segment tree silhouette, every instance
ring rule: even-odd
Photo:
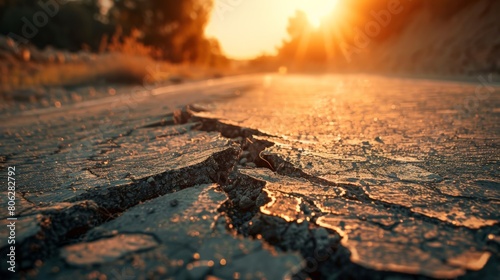
[[[208,0],[115,0],[113,8],[111,12],[113,21],[122,27],[125,34],[130,33],[134,28],[142,32],[143,43],[161,50],[161,58],[176,62],[187,61],[194,62],[205,59],[202,56],[206,53],[207,49],[199,46],[210,46],[204,36],[204,29],[208,21],[213,5],[213,1]]]
[[[39,29],[34,38],[28,38],[29,42],[41,48],[51,45],[57,48],[66,49],[73,51],[88,47],[92,50],[96,51],[100,49],[102,39],[112,40],[113,34],[119,35],[119,41],[133,35],[141,43],[154,49],[156,58],[165,59],[173,62],[218,63],[224,60],[218,43],[213,40],[208,40],[204,35],[204,30],[213,7],[213,0],[114,0],[112,7],[107,15],[101,15],[100,0],[79,0],[68,1],[60,5],[57,14],[50,18],[49,22]],[[14,33],[22,36],[22,31],[25,24],[24,18],[31,20],[34,14],[42,10],[37,0],[0,0],[0,33],[4,35]]]

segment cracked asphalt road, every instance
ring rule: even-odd
[[[491,279],[500,274],[500,189],[499,172],[500,102],[499,87],[492,83],[464,83],[355,75],[295,76],[255,75],[195,83],[134,93],[124,92],[114,97],[55,109],[43,109],[0,116],[2,123],[1,159],[3,168],[16,165],[19,269],[16,278],[41,279],[193,279],[415,279],[436,278]],[[6,238],[0,241],[2,256],[7,249]],[[7,236],[6,227],[2,226],[0,235]],[[2,223],[8,213],[2,212]],[[0,176],[5,182],[6,172]]]

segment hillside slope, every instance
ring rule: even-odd
[[[500,1],[490,0],[483,1],[466,1],[465,5],[459,9],[444,10],[438,1],[429,2],[417,8],[409,17],[403,28],[397,33],[382,41],[372,45],[358,57],[353,65],[359,66],[365,70],[380,70],[390,72],[420,74],[465,75],[474,75],[484,73],[500,73]]]

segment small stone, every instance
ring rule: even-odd
[[[155,212],[155,209],[154,208],[150,208],[147,210],[147,214],[151,214]]]
[[[170,201],[170,206],[172,207],[176,207],[178,204],[178,200],[176,199],[174,199]]]
[[[250,163],[246,163],[247,168],[248,167],[255,168],[256,166],[256,164],[252,162],[248,162]]]
[[[239,204],[239,208],[243,210],[246,210],[254,206],[254,202],[249,198],[246,196],[242,196],[240,199]]]
[[[245,165],[247,162],[248,161],[247,158],[242,158],[239,163],[241,164],[239,165]]]
[[[167,273],[167,269],[165,267],[159,266],[156,270],[158,274],[163,275]]]
[[[147,181],[149,184],[153,184],[155,181],[153,177],[149,177],[147,180]]]
[[[321,227],[312,231],[314,238],[316,242],[316,246],[319,248],[326,248],[329,244],[329,235],[326,229]]]
[[[379,142],[380,143],[384,143],[384,141],[380,138],[382,137],[378,136],[376,138],[375,136],[375,141]]]
[[[258,196],[256,200],[256,205],[259,206],[263,206],[267,201],[267,197],[264,192],[261,192]]]

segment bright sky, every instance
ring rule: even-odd
[[[287,36],[286,29],[289,17],[294,15],[296,10],[304,10],[314,25],[319,25],[320,19],[333,9],[337,0],[215,0],[213,15],[206,30],[207,36],[217,38],[221,44],[224,53],[230,57],[240,59],[244,59],[256,57],[264,52],[268,54],[275,54],[276,49]]]

